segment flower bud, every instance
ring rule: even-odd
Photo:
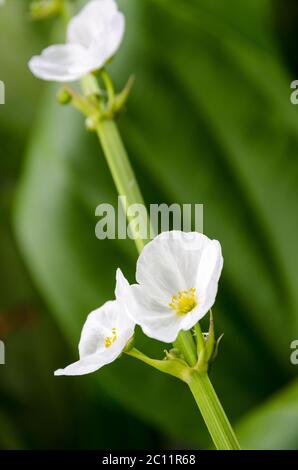
[[[92,116],[88,116],[85,122],[85,126],[87,130],[91,132],[95,131],[96,127],[96,119]]]
[[[72,100],[72,96],[70,92],[65,88],[61,88],[63,89],[60,89],[57,95],[57,99],[60,105],[65,105],[69,104]]]
[[[30,5],[30,14],[32,19],[35,20],[41,20],[49,18],[56,15],[60,13],[61,5],[60,0],[39,0],[32,2]]]

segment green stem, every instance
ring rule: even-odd
[[[202,374],[196,371],[192,371],[191,378],[188,384],[191,391],[200,410],[209,432],[217,450],[241,450],[237,439],[212,385],[206,372]]]
[[[89,74],[84,76],[81,80],[81,86],[84,93],[87,97],[91,95],[100,95],[101,93],[98,83],[95,76],[91,74]]]
[[[123,207],[127,218],[130,223],[133,217],[127,214],[127,208],[134,204],[140,205],[139,218],[139,227],[143,227],[147,228],[147,236],[150,229],[150,223],[145,204],[134,173],[127,153],[115,122],[113,119],[103,119],[98,121],[96,127],[96,131],[100,141],[112,176],[119,196],[126,197],[126,207]],[[95,76],[90,74],[81,79],[81,85],[85,95],[100,95],[100,89]],[[132,232],[136,247],[139,253],[141,252],[149,238],[140,237],[136,230],[136,228],[133,223],[130,227]],[[103,72],[106,85],[109,78],[106,72]],[[109,89],[108,92],[111,99],[114,92]]]
[[[101,72],[101,77],[104,83],[108,96],[109,104],[113,104],[112,103],[114,100],[115,96],[115,92],[114,88],[113,83],[109,75],[104,68]]]
[[[185,331],[181,330],[178,335],[176,340],[174,343],[174,347],[178,349],[182,354],[183,355],[186,362],[192,367],[196,364],[197,360],[196,348],[193,336],[192,335],[191,331]]]
[[[145,204],[127,154],[115,122],[111,120],[106,119],[101,121],[97,124],[96,131],[100,140],[106,159],[119,195],[127,197],[126,198],[127,207],[136,204],[140,205],[139,218],[139,227],[143,227],[147,228],[147,234],[149,229],[148,224],[149,222],[147,212],[145,208]],[[145,246],[146,240],[139,236],[137,232],[134,224],[131,224],[131,229],[139,254]],[[129,223],[133,217],[127,216]]]

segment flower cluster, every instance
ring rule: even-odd
[[[163,232],[146,245],[139,257],[136,269],[136,284],[130,285],[119,268],[117,272],[115,294],[116,300],[108,302],[90,314],[83,328],[79,348],[80,360],[62,370],[57,370],[56,375],[80,375],[90,373],[115,360],[123,351],[133,337],[135,325],[140,325],[144,333],[150,337],[168,343],[174,342],[181,330],[190,330],[210,309],[215,302],[219,279],[223,265],[223,260],[220,243],[196,232],[187,233],[179,231]]]

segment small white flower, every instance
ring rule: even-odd
[[[67,32],[67,44],[55,45],[49,47],[44,50],[40,56],[34,56],[29,62],[29,67],[33,74],[44,80],[63,82],[75,81],[87,74],[102,68],[109,59],[115,54],[121,43],[124,34],[125,26],[125,20],[123,14],[119,11],[115,0],[91,0],[81,11],[77,16],[73,17],[69,24]]]
[[[138,284],[128,286],[123,278],[121,292],[118,292],[118,298],[125,303],[127,312],[136,323],[141,326],[145,334],[150,337],[168,343],[175,341],[180,330],[189,330],[207,313],[215,302],[218,286],[218,282],[223,266],[223,260],[220,243],[196,232],[188,233],[174,231],[162,233],[145,246],[137,262],[136,277]],[[118,278],[122,274],[118,272]]]
[[[93,372],[114,361],[120,355],[127,344],[134,334],[135,323],[126,315],[125,310],[119,301],[115,300],[106,302],[102,307],[90,313],[83,328],[79,345],[79,350],[80,360],[63,369],[60,369],[55,372],[55,376],[66,375],[83,375]],[[117,280],[116,292],[121,289],[130,287],[125,279],[120,279],[121,286],[119,287]]]

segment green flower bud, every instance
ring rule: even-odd
[[[65,88],[61,88],[57,95],[57,99],[60,105],[65,105],[69,104],[72,100],[72,96],[70,92]]]

